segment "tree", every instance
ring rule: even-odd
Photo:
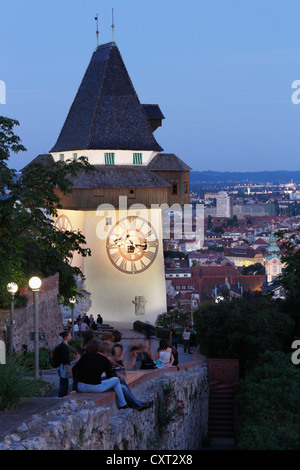
[[[201,353],[208,357],[219,358],[239,358],[242,372],[246,365],[257,359],[258,355],[268,350],[272,351],[279,350],[290,350],[289,338],[293,323],[288,315],[281,311],[274,300],[261,296],[256,298],[248,299],[240,298],[216,304],[212,302],[206,302],[193,314],[197,332],[198,342],[201,346]]]
[[[285,231],[278,232],[277,237],[281,243],[281,251],[282,255],[281,259],[284,265],[284,269],[281,275],[277,277],[275,283],[283,286],[285,293],[285,299],[282,305],[283,310],[293,319],[294,323],[293,338],[290,339],[300,338],[300,320],[299,316],[300,308],[300,249],[299,251],[300,243],[300,229],[291,234]]]
[[[160,326],[166,328],[170,328],[175,325],[177,326],[184,327],[187,325],[189,317],[189,313],[187,312],[183,312],[177,309],[174,309],[174,310],[160,314],[157,317],[155,324],[156,326]]]
[[[260,356],[252,369],[246,373],[245,378],[241,382],[237,403],[238,407],[238,420],[237,449],[242,450],[300,450],[300,413],[299,404],[296,396],[300,386],[300,370],[292,364],[289,354],[285,354],[279,351],[273,352],[267,351]]]
[[[245,275],[264,275],[265,273],[265,267],[260,263],[257,263],[250,265],[243,268],[242,270],[242,274]]]
[[[20,285],[24,283],[30,273],[38,273],[45,276],[58,271],[60,275],[60,294],[64,303],[68,304],[68,299],[73,296],[76,291],[76,276],[84,276],[79,268],[70,266],[69,260],[74,251],[86,257],[91,254],[90,249],[85,247],[85,237],[78,231],[68,231],[62,232],[55,228],[53,219],[57,216],[57,209],[61,207],[60,200],[55,191],[56,187],[64,194],[70,194],[72,190],[72,178],[80,171],[87,171],[92,168],[88,163],[85,157],[80,157],[78,161],[56,162],[47,165],[40,163],[31,163],[23,170],[21,178],[17,178],[17,171],[9,168],[7,162],[12,151],[16,153],[26,150],[18,136],[14,134],[14,126],[19,125],[18,121],[4,117],[0,117],[0,197],[2,198],[0,206],[0,300],[2,305],[8,300],[6,286],[8,282],[16,282]]]

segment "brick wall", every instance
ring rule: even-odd
[[[40,341],[40,347],[52,348],[60,341],[58,335],[63,329],[62,315],[58,299],[59,277],[58,273],[53,276],[43,279],[41,288],[38,295],[39,329],[39,333],[44,335],[45,339]],[[28,351],[34,351],[34,343],[29,334],[34,331],[34,318],[33,295],[29,288],[25,288],[25,293],[28,297],[28,301],[27,306],[14,310],[14,350],[18,353],[22,353],[24,344],[28,345]],[[10,323],[10,310],[0,310],[0,329],[6,330]]]
[[[221,359],[207,359],[209,366],[209,374],[211,382],[216,381],[226,383],[237,383],[239,380],[239,359],[225,359],[219,358]]]

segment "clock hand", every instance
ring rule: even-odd
[[[143,243],[145,244],[136,244],[133,246],[138,247],[142,247],[144,251],[145,250],[146,250],[148,246],[147,243]]]

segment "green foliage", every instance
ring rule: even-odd
[[[189,317],[189,313],[187,312],[183,312],[177,309],[174,309],[174,310],[160,314],[157,316],[155,324],[157,327],[160,326],[166,328],[170,328],[175,325],[181,326],[184,327],[188,324]]]
[[[40,369],[44,370],[52,368],[51,367],[50,360],[50,356],[51,350],[47,348],[43,347],[39,349],[39,363]],[[28,351],[26,355],[22,357],[22,361],[27,370],[30,371],[34,370],[35,364],[35,353],[32,351]]]
[[[161,434],[163,429],[171,423],[177,419],[182,419],[184,415],[184,402],[181,400],[179,400],[175,392],[174,386],[170,379],[170,381],[162,386],[163,392],[163,400],[159,402],[158,427]]]
[[[248,361],[254,361],[259,354],[269,350],[273,351],[280,350],[286,350],[290,348],[289,338],[293,323],[287,315],[281,312],[276,303],[267,298],[261,296],[253,299],[235,299],[229,302],[223,302],[216,304],[209,302],[203,304],[198,311],[194,312],[194,320],[196,327],[198,344],[200,344],[201,353],[212,358],[239,358],[242,371]]]
[[[250,265],[243,268],[242,273],[244,275],[265,275],[265,267],[260,263],[257,263]]]
[[[0,411],[11,409],[20,402],[23,397],[31,396],[36,394],[36,385],[35,381],[26,379],[26,376],[30,373],[30,369],[24,365],[23,358],[19,356],[13,356],[8,358],[6,365],[0,365]]]
[[[134,330],[145,334],[149,333],[151,335],[155,335],[156,333],[156,332],[155,328],[151,325],[141,321],[135,321],[133,324],[133,328]]]
[[[68,305],[68,299],[76,293],[76,283],[74,278],[78,276],[84,277],[79,268],[70,265],[69,261],[75,251],[85,257],[92,253],[85,246],[85,237],[78,231],[60,231],[54,227],[53,218],[57,216],[57,209],[61,207],[59,194],[67,195],[72,192],[72,179],[81,171],[88,171],[93,168],[88,163],[86,157],[81,157],[76,161],[57,162],[49,164],[31,163],[23,170],[21,178],[17,179],[16,171],[8,168],[7,161],[11,152],[17,152],[26,150],[20,142],[20,138],[13,133],[14,126],[19,125],[18,121],[0,116],[0,195],[6,196],[1,200],[0,211],[0,305],[5,306],[9,300],[9,296],[6,290],[6,285],[10,282],[15,282],[20,286],[27,284],[29,276],[33,274],[45,277],[59,271],[60,277],[60,296],[64,304]]]
[[[237,403],[238,407],[238,434],[237,438],[238,448],[244,450],[300,450],[300,411],[299,407],[300,369],[295,367],[291,361],[290,355],[278,351],[274,352],[267,351],[259,357],[254,367],[249,371],[241,382]]]
[[[278,238],[282,243],[281,250],[283,254],[282,261],[285,265],[285,269],[276,281],[276,283],[282,285],[284,289],[286,297],[282,304],[282,310],[290,316],[294,322],[294,326],[291,340],[300,337],[300,319],[299,315],[300,309],[300,252],[299,248],[300,244],[300,230],[298,229],[295,233],[289,234],[284,231],[282,231],[277,234]]]

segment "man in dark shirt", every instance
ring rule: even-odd
[[[86,347],[86,351],[73,368],[73,382],[77,388],[77,392],[104,392],[112,389],[115,390],[118,407],[120,409],[128,408],[119,378],[113,376],[110,361],[104,356],[108,354],[108,346],[106,343],[102,343],[96,340],[91,340]],[[105,374],[105,380],[100,379]]]

